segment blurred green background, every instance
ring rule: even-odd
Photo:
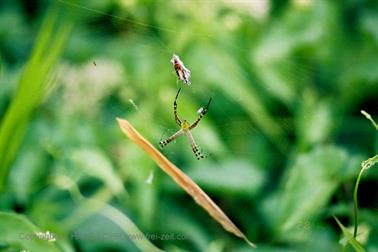
[[[185,137],[181,137],[161,151],[199,184],[258,247],[257,251],[348,251],[339,243],[343,234],[332,217],[336,214],[345,226],[353,226],[353,188],[362,161],[378,153],[378,134],[367,119],[359,113],[363,108],[378,120],[378,8],[375,1],[267,0],[239,1],[130,0],[56,1],[1,0],[0,8],[0,251],[135,251],[231,251],[242,252],[252,250],[245,242],[227,233],[137,147],[121,133],[114,117],[126,118],[155,145],[178,130],[173,118],[173,100],[179,87],[183,87],[178,103],[179,116],[190,121],[196,120],[198,110],[212,97],[213,101],[207,114],[193,133],[198,145],[210,157],[197,162]],[[374,167],[364,174],[359,191],[359,239],[367,251],[378,251],[378,168]],[[169,60],[176,52],[192,72],[191,87],[179,83]],[[47,237],[37,239],[34,232],[43,232]],[[48,235],[47,231],[54,234],[55,240]]]

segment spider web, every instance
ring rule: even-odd
[[[113,13],[114,9],[109,6],[105,12],[84,4],[72,4],[66,1],[60,0],[62,6],[69,7],[76,19],[76,26],[65,56],[74,65],[67,65],[68,69],[80,69],[72,79],[75,86],[82,74],[90,76],[79,81],[87,83],[84,90],[89,96],[79,97],[79,101],[93,99],[92,103],[82,105],[88,113],[112,99],[115,105],[106,107],[105,126],[115,131],[115,117],[125,117],[171,160],[181,168],[206,171],[207,166],[217,166],[230,160],[248,163],[246,171],[254,165],[262,170],[268,170],[274,177],[269,177],[270,185],[280,180],[281,170],[293,150],[289,144],[294,140],[299,121],[319,122],[328,116],[323,110],[313,116],[302,110],[294,120],[295,106],[293,97],[299,97],[305,100],[313,100],[311,90],[319,88],[315,79],[324,74],[323,69],[317,69],[316,59],[300,54],[293,56],[290,49],[276,52],[266,52],[263,45],[270,41],[263,38],[250,43],[260,43],[259,51],[252,46],[225,39],[220,31],[227,28],[221,22],[210,30],[203,29],[187,30],[189,26],[176,24],[194,22],[185,18],[175,17],[173,22],[163,26],[147,22],[145,15],[128,18],[129,12]],[[173,112],[173,103],[177,90],[182,88],[178,101],[178,111],[179,117],[193,123],[198,116],[199,112],[212,97],[212,102],[206,114],[197,127],[192,132],[198,147],[208,158],[198,161],[192,151],[185,134],[161,149],[158,142],[172,135],[180,129],[175,123]],[[187,86],[178,80],[170,61],[173,53],[178,54],[187,68],[191,70],[191,85]],[[151,166],[144,179],[146,184],[154,183],[155,166]],[[239,183],[230,176],[223,181],[231,188]],[[72,96],[67,96],[66,105],[73,106]],[[254,182],[248,175],[246,189]],[[236,11],[232,14],[237,18],[242,14]],[[296,90],[304,90],[303,93],[295,93]],[[273,57],[267,60],[263,55]],[[282,85],[281,81],[285,82],[288,86]],[[308,86],[308,90],[299,87]],[[193,38],[186,38],[189,33]],[[61,82],[66,85],[64,78]],[[244,16],[239,20],[246,20]]]
[[[178,26],[173,27],[156,25],[125,16],[128,12],[118,14],[108,13],[83,4],[72,4],[63,0],[58,2],[65,6],[69,6],[78,17],[79,24],[83,20],[92,20],[90,24],[80,24],[89,25],[92,29],[83,29],[80,25],[74,32],[77,40],[85,41],[84,47],[90,49],[85,62],[94,62],[91,66],[92,71],[100,71],[103,61],[110,57],[104,52],[96,52],[98,38],[106,44],[129,47],[129,43],[136,46],[135,51],[141,54],[135,53],[129,57],[135,60],[148,61],[167,62],[163,65],[156,65],[157,70],[146,69],[148,73],[165,71],[167,75],[163,81],[156,79],[154,75],[144,76],[143,67],[126,64],[126,72],[128,67],[137,69],[140,77],[133,80],[125,80],[123,85],[131,85],[123,95],[127,117],[132,114],[141,121],[154,121],[153,140],[157,147],[159,141],[173,135],[179,128],[174,124],[173,109],[173,101],[178,88],[184,86],[183,91],[179,98],[178,105],[179,116],[193,123],[198,115],[198,110],[205,106],[210,96],[213,101],[207,113],[193,133],[197,145],[205,153],[216,159],[222,156],[250,158],[257,148],[277,149],[277,153],[284,153],[290,150],[288,139],[294,128],[294,123],[289,110],[286,101],[290,95],[282,86],[277,86],[282,92],[282,96],[275,86],[270,84],[265,75],[263,63],[251,66],[251,48],[238,46],[231,41],[224,41],[225,46],[221,47],[216,44],[209,51],[219,50],[228,57],[237,57],[243,66],[239,68],[221,68],[215,69],[206,62],[197,63],[184,60],[191,51],[178,44],[171,43],[170,40],[179,41],[176,37],[186,35]],[[311,78],[319,72],[312,63],[312,59],[301,56],[294,58],[282,54],[276,62],[280,67],[282,76],[294,83],[309,83]],[[177,53],[191,71],[191,79],[192,85],[187,86],[177,80],[171,64],[170,59],[173,53]],[[164,148],[163,152],[169,157],[177,159],[184,153],[194,156],[185,135],[177,139]],[[193,35],[199,42],[214,39],[223,35],[216,32],[206,31],[190,30],[186,32]],[[148,86],[160,85],[154,83],[162,83],[161,89],[155,88],[158,92],[155,97],[148,93]],[[111,32],[115,33],[124,38],[124,44],[119,44],[119,41],[112,41]],[[259,98],[261,92],[265,98],[266,103],[255,102],[253,98]],[[271,116],[272,120],[267,120],[259,112],[255,112],[256,108]],[[181,24],[192,22],[188,20],[182,20],[178,17],[176,22],[186,28],[190,27]],[[262,72],[259,77],[250,75],[257,70]],[[139,85],[143,89],[134,91],[133,85]],[[231,49],[238,55],[230,55],[226,49]],[[246,65],[255,68],[249,72],[245,70]],[[192,52],[197,58],[201,58],[200,52]],[[199,78],[210,74],[213,79]],[[113,61],[120,61],[119,57],[114,55]],[[121,116],[117,111],[113,111],[115,116]],[[286,108],[282,111],[277,109],[278,106]],[[280,80],[270,79],[274,83]],[[151,106],[155,106],[152,115]],[[180,51],[187,51],[183,56]],[[223,84],[214,81],[219,79]],[[237,79],[229,78],[236,75]],[[247,85],[240,85],[241,81]],[[248,96],[249,91],[254,94]],[[298,61],[302,63],[299,67]]]

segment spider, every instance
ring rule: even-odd
[[[177,102],[178,96],[181,90],[181,88],[180,88],[177,93],[174,102],[174,110],[175,122],[180,126],[180,130],[179,130],[171,136],[164,140],[159,142],[159,143],[162,149],[164,147],[168,144],[174,140],[178,137],[184,134],[186,135],[191,145],[193,151],[197,159],[199,160],[205,157],[200,151],[198,148],[191,132],[191,130],[195,128],[206,113],[212,99],[210,98],[208,103],[206,107],[201,110],[199,116],[196,121],[192,124],[191,124],[186,120],[180,120],[177,114]]]
[[[185,84],[190,85],[190,79],[189,81],[190,75],[190,70],[185,67],[183,63],[178,56],[179,55],[173,54],[171,61],[171,62],[173,65],[179,80],[182,80]]]

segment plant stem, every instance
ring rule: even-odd
[[[368,169],[376,163],[378,162],[378,155],[373,156],[375,157],[369,158],[369,159],[362,162],[361,167],[362,167],[358,176],[357,179],[354,189],[354,196],[353,194],[354,202],[354,231],[353,236],[355,239],[357,235],[358,225],[358,209],[357,194],[360,180],[362,176],[363,171],[367,170]],[[361,110],[361,113],[369,120],[370,120],[374,127],[378,130],[378,126],[372,118],[371,115],[363,110]]]
[[[354,189],[354,197],[353,195],[354,201],[354,231],[353,236],[355,239],[357,235],[358,223],[358,208],[357,195],[359,183],[363,172],[366,169],[362,168],[358,176]]]
[[[375,128],[377,130],[378,130],[378,126],[373,119],[370,114],[363,110],[361,110],[361,112],[372,124]]]
[[[376,164],[374,163],[378,163],[378,153],[377,155],[362,162],[362,169],[366,170],[373,166],[374,165]]]

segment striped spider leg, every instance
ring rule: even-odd
[[[212,99],[210,98],[208,103],[206,107],[201,109],[199,116],[197,119],[189,128],[191,130],[196,127],[202,118],[203,118],[207,111]]]
[[[205,157],[198,148],[191,132],[191,130],[195,128],[199,123],[203,117],[206,113],[211,102],[211,97],[206,107],[202,109],[199,116],[196,121],[192,124],[190,125],[188,121],[187,120],[183,120],[181,121],[177,113],[177,102],[178,96],[181,90],[181,88],[180,88],[177,93],[174,102],[174,110],[175,122],[180,126],[180,130],[176,132],[176,133],[164,140],[159,142],[159,143],[162,148],[174,140],[178,137],[184,134],[186,135],[191,145],[192,150],[198,160],[199,160]]]
[[[191,145],[192,150],[198,160],[199,160],[205,157],[202,152],[201,153],[197,146],[192,134],[191,131],[187,131],[186,134],[189,141]]]
[[[180,87],[176,95],[174,102],[174,114],[176,125],[177,123],[180,128],[182,123],[178,116],[177,109],[177,102],[178,96],[181,90],[181,89]]]
[[[176,132],[176,133],[164,140],[159,142],[159,143],[161,147],[162,148],[169,144],[169,143],[173,141],[178,137],[184,133],[184,132],[181,128],[180,130]]]

